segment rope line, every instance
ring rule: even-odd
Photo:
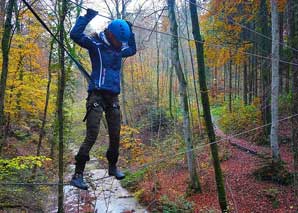
[[[206,42],[188,38],[187,37],[175,35],[167,32],[163,32],[155,29],[151,29],[137,25],[132,25],[136,28],[147,31],[154,32],[165,35],[178,38],[179,39],[183,39],[188,41],[192,41],[210,46],[221,49],[222,48],[227,48],[226,46],[218,44],[210,43],[206,43]],[[272,61],[270,60],[274,59],[272,57],[260,55],[244,51],[241,51],[236,48],[235,52],[241,53],[247,55],[254,56],[260,58],[261,58]],[[296,63],[291,62],[283,60],[280,59],[279,62],[280,62],[291,65],[298,66],[298,64]],[[99,16],[110,20],[114,20],[112,18],[98,13],[97,16]],[[67,0],[70,2],[75,4],[85,10],[87,10],[87,8],[80,5],[76,3],[71,0]]]
[[[202,145],[197,146],[191,149],[182,151],[176,154],[170,156],[170,155],[153,162],[145,164],[142,165],[135,168],[135,170],[138,170],[143,169],[147,167],[152,166],[158,163],[164,162],[165,161],[187,153],[193,151],[197,150],[201,148],[215,144],[217,144],[231,139],[248,133],[253,132],[257,130],[261,129],[268,126],[272,124],[272,122],[270,123],[253,128],[249,130],[244,131],[236,134],[225,137],[213,142]],[[298,112],[297,114],[292,115],[278,120],[278,122],[280,122],[291,119],[298,116]],[[131,169],[127,169],[127,171],[134,171]]]
[[[56,186],[60,185],[67,186],[71,184],[69,183],[58,183],[42,182],[14,182],[16,183],[10,182],[0,182],[0,186],[6,186],[4,185],[12,186],[16,185],[17,186]],[[105,177],[94,179],[95,180],[86,181],[87,183],[91,183],[91,181],[98,181],[113,177],[114,176],[103,176]]]
[[[61,44],[60,40],[55,37],[55,36],[48,27],[33,9],[26,1],[27,0],[22,0],[33,14],[47,31],[48,31],[55,40],[59,43],[69,56],[75,63],[81,72],[87,80],[91,79],[89,74],[84,68],[70,53],[65,46]],[[199,41],[194,39],[190,39],[186,37],[171,34],[171,33],[164,32],[157,30],[153,29],[149,29],[141,26],[133,25],[135,27],[144,30],[157,33],[182,39],[189,41],[193,41],[217,48],[221,49],[222,48],[226,48],[226,46],[217,44],[209,43],[210,44],[203,42],[205,41]],[[273,57],[264,56],[244,51],[241,51],[237,49],[236,48],[235,52],[242,53],[248,55],[257,57],[272,61]],[[298,64],[280,59],[279,62],[280,62],[291,65],[298,66]],[[67,0],[70,2],[85,10],[87,10],[87,8],[82,6],[75,2],[71,0]],[[105,15],[97,14],[98,16],[106,18],[110,20],[112,20],[113,19]]]
[[[238,22],[233,20],[234,19],[230,19],[228,20],[232,22],[236,25],[240,26],[240,27],[256,34],[271,41],[272,41],[272,38],[266,35],[256,31],[257,30],[254,30]],[[187,2],[189,2],[189,3],[194,5],[199,8],[208,12],[213,16],[217,15],[215,14],[210,10],[198,4],[192,2],[188,0],[184,0]],[[296,52],[298,52],[298,50],[295,48],[294,48],[283,42],[279,41],[279,44],[288,48]]]
[[[90,76],[88,72],[85,69],[71,54],[68,50],[62,43],[54,34],[47,25],[40,17],[26,0],[22,0],[23,2],[35,17],[46,30],[54,39],[66,53],[77,66],[80,71],[86,79],[88,81],[90,80]]]
[[[218,143],[224,142],[236,137],[261,129],[268,126],[272,124],[272,122],[267,124],[256,127],[249,130],[243,131],[239,133],[235,134],[225,137],[213,142],[202,145],[197,146],[191,149],[182,151],[176,154],[172,154],[153,162],[144,164],[136,167],[135,168],[131,168],[124,170],[127,172],[132,172],[140,170],[150,166],[152,166],[177,157],[179,156],[187,153],[193,151],[215,144],[220,144]],[[0,182],[0,185],[17,185],[21,186],[40,185],[46,185],[50,186],[61,185],[69,185],[69,183],[61,183],[63,184],[55,183],[49,183],[45,182],[35,183],[21,183],[23,182],[18,183]],[[291,115],[278,120],[278,122],[280,122],[288,120],[294,118],[298,116],[298,112],[297,114]],[[107,176],[102,178],[96,179],[98,180],[108,178],[111,176]]]

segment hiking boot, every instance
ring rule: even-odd
[[[70,185],[78,188],[84,190],[88,190],[88,187],[86,183],[85,183],[83,178],[83,174],[75,173],[72,178],[70,182]]]
[[[116,176],[114,177],[118,180],[121,180],[125,178],[125,174],[119,170],[118,170],[116,166],[112,165],[110,165],[108,171],[109,176]]]

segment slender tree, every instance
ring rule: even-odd
[[[297,49],[292,51],[292,62],[296,64],[298,64],[298,56],[297,52],[298,48],[298,1],[296,0],[290,0],[289,7],[289,19],[290,29],[289,38],[291,47]],[[294,159],[294,180],[296,196],[298,196],[298,116],[292,118],[292,143]],[[291,69],[292,73],[292,113],[293,115],[297,115],[298,113],[298,66],[293,64]]]
[[[172,61],[168,59],[168,60],[170,64],[168,67],[169,67],[169,107],[170,115],[172,119],[174,118],[173,111],[173,73],[175,68],[173,67],[173,63],[170,62]]]
[[[156,105],[157,109],[159,108],[160,96],[160,44],[158,34],[156,31],[155,42],[156,40],[156,52],[157,56],[155,57],[157,57],[156,70],[156,78],[157,76],[156,85],[157,96],[156,101],[157,102]]]
[[[64,27],[64,23],[67,11],[66,0],[60,0],[58,1],[59,5],[59,39],[61,43],[59,50],[59,62],[61,71],[59,76],[58,85],[58,102],[57,100],[58,106],[57,105],[58,113],[58,122],[59,144],[59,175],[58,198],[58,213],[63,213],[64,211],[64,207],[63,203],[64,197],[63,187],[64,171],[64,164],[63,160],[64,152],[64,114],[63,110],[64,104],[65,79],[65,52],[63,48],[62,49],[62,45],[64,45],[64,35],[65,31]]]
[[[278,107],[279,85],[279,27],[278,20],[279,22],[278,14],[277,1],[275,0],[271,0],[271,11],[272,33],[272,67],[271,65],[272,72],[271,70],[272,75],[271,94],[271,112],[272,123],[271,128],[270,139],[272,154],[273,163],[277,164],[278,163],[280,162],[280,155],[278,141]]]
[[[230,50],[230,56],[231,58],[229,60],[229,71],[228,69],[229,75],[229,100],[228,98],[229,102],[228,107],[229,108],[229,112],[232,112],[232,93],[233,95],[232,90],[233,90],[232,79],[233,79],[232,76],[233,67],[232,64],[232,55]]]
[[[5,12],[6,0],[0,0],[0,28],[2,28],[4,24],[5,18]]]
[[[267,62],[266,59],[263,59],[261,68],[262,90],[262,113],[263,123],[266,124],[270,124],[271,122],[270,98],[270,70]],[[257,26],[257,29],[264,35],[268,37],[270,37],[270,30],[268,18],[269,17],[268,13],[268,9],[267,5],[266,0],[261,0],[257,17],[258,21],[257,22],[259,26]],[[260,53],[265,56],[266,56],[267,58],[270,53],[270,41],[268,38],[262,37],[257,37],[257,41],[259,48]],[[265,128],[265,132],[266,138],[267,140],[270,135],[271,126],[267,125]]]
[[[0,155],[1,153],[4,141],[4,133],[5,117],[4,113],[5,93],[7,80],[8,70],[9,61],[10,43],[12,35],[12,21],[13,9],[15,1],[16,0],[9,0],[7,4],[7,9],[6,16],[3,33],[2,38],[2,44],[1,48],[2,52],[2,68],[0,86]]]
[[[200,193],[201,189],[197,173],[196,168],[194,157],[193,146],[191,135],[190,125],[189,112],[188,100],[187,91],[187,85],[180,61],[179,55],[179,51],[178,44],[179,46],[177,35],[178,37],[178,26],[176,21],[175,8],[175,0],[167,0],[168,6],[168,13],[170,24],[170,30],[173,35],[171,42],[171,62],[175,68],[179,83],[179,89],[181,105],[183,112],[183,128],[184,138],[187,148],[187,157],[188,167],[190,175],[190,188]]]
[[[45,128],[47,117],[48,108],[50,96],[50,88],[52,80],[52,70],[51,65],[52,67],[52,58],[53,50],[54,38],[51,42],[50,46],[50,50],[48,60],[48,78],[46,94],[44,109],[43,114],[42,120],[42,124],[39,133],[39,137],[37,149],[37,156],[41,155],[40,154],[41,146],[45,131]]]
[[[284,14],[283,12],[279,12],[279,43],[280,41],[279,48],[279,52],[280,58],[282,58],[284,54],[283,53],[284,49],[282,43],[284,43],[284,35],[283,37],[284,31]],[[280,91],[279,89],[280,94],[283,94],[284,85],[283,82],[283,75],[284,71],[287,67],[288,66],[281,62],[279,62],[279,85]]]
[[[200,26],[198,20],[198,16],[196,4],[196,0],[190,0],[189,3],[191,17],[192,25],[193,36],[196,42],[195,41],[197,55],[197,59],[199,76],[199,81],[201,93],[201,101],[202,101],[204,117],[206,125],[207,132],[209,139],[213,160],[213,164],[215,172],[215,176],[217,185],[218,196],[219,202],[222,212],[228,212],[228,207],[225,190],[223,177],[219,159],[218,154],[218,150],[217,145],[218,144],[214,143],[216,139],[211,116],[210,108],[209,99],[207,91],[207,87],[205,73],[204,51],[203,44],[200,32]]]
[[[197,86],[197,82],[195,73],[194,60],[192,51],[191,44],[190,42],[186,42],[188,43],[189,59],[190,58],[192,74],[195,97],[196,104],[198,116],[198,120],[199,134],[201,135],[201,115],[200,109],[199,98]],[[190,33],[188,20],[187,3],[185,0],[185,24],[186,28],[187,38],[190,39]]]
[[[245,62],[243,68],[243,96],[244,104],[247,105],[248,103],[248,75],[247,62]]]

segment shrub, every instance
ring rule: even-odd
[[[235,134],[247,131],[252,129],[258,126],[262,125],[261,112],[258,107],[258,99],[251,105],[246,105],[240,100],[236,100],[233,105],[233,109],[230,113],[226,104],[222,110],[221,118],[219,118],[218,123],[225,133],[231,134]],[[259,129],[252,133],[252,132],[247,133],[240,136],[248,139],[254,142],[258,142],[263,141],[263,129]]]
[[[148,122],[150,126],[150,128],[153,132],[157,132],[159,131],[161,127],[168,127],[170,124],[170,119],[166,112],[163,108],[159,108],[151,107],[153,108],[149,109],[148,116]]]
[[[142,169],[135,172],[136,173],[125,172],[126,178],[122,180],[121,181],[121,185],[125,188],[132,189],[130,190],[135,190],[137,188],[137,184],[142,180],[143,180],[145,175],[147,171],[146,169]]]
[[[175,201],[171,201],[167,196],[163,196],[161,199],[162,211],[164,213],[190,213],[194,212],[193,207],[193,203],[185,199],[185,197],[183,196],[178,197]]]
[[[257,180],[262,181],[268,181],[282,185],[289,185],[293,183],[293,174],[289,173],[285,167],[283,162],[277,163],[279,164],[274,164],[271,162],[265,162],[265,165],[259,168],[255,171],[254,170],[253,174]]]
[[[145,154],[144,145],[141,140],[141,139],[136,138],[135,135],[139,134],[139,130],[132,128],[128,126],[123,126],[122,125],[120,134],[121,136],[121,145],[120,150],[122,154],[123,158],[128,165],[131,165],[131,163],[137,163],[141,164],[146,162],[144,158]]]
[[[6,180],[11,180],[9,181],[20,179],[21,177],[26,178],[23,176],[28,176],[30,178],[32,174],[32,169],[35,167],[42,167],[42,165],[47,161],[48,161],[52,160],[43,156],[18,156],[18,157],[11,159],[4,159],[0,158],[0,179],[1,181]]]
[[[279,99],[279,107],[281,112],[287,112],[291,111],[292,95],[290,92],[289,94],[285,94],[280,96]]]

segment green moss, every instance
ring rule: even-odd
[[[143,179],[147,171],[146,169],[141,169],[134,173],[129,172],[125,172],[126,177],[124,178],[126,179],[121,180],[121,183],[122,187],[127,188],[131,190],[135,190],[138,183],[139,182]]]

